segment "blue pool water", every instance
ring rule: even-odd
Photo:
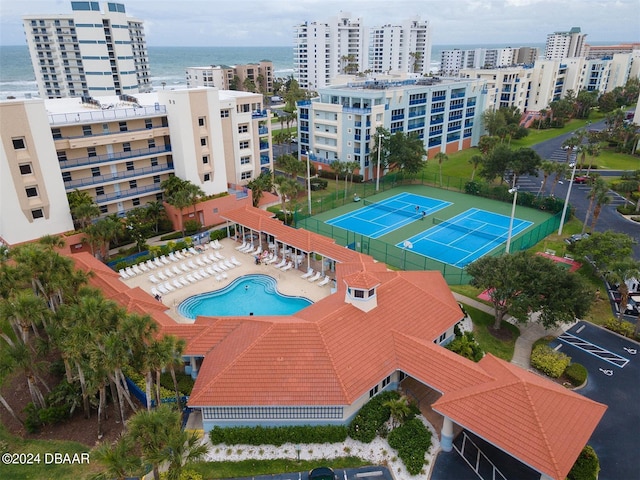
[[[182,316],[193,319],[199,316],[248,316],[252,314],[258,316],[281,315],[291,315],[314,303],[303,297],[284,295],[277,291],[277,283],[275,279],[266,275],[254,274],[240,277],[224,288],[219,290],[190,297],[181,302],[177,310]]]

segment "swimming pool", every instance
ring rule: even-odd
[[[178,313],[185,317],[194,319],[198,316],[248,316],[291,315],[313,303],[304,297],[284,295],[277,291],[277,283],[275,279],[267,275],[253,274],[243,276],[236,279],[223,289],[193,296],[186,299],[178,305]]]

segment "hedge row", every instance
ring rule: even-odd
[[[419,474],[422,470],[425,463],[425,455],[431,445],[431,433],[419,419],[415,418],[395,429],[389,434],[388,441],[390,446],[398,451],[398,455],[405,465],[409,473],[413,475]]]
[[[390,400],[395,400],[400,397],[399,393],[395,391],[386,391],[375,396],[367,403],[362,407],[349,426],[348,432],[350,437],[364,443],[370,443],[376,436],[381,427],[390,419],[390,407],[383,405]]]
[[[265,427],[234,427],[228,428],[214,427],[209,434],[212,444],[216,445],[222,443],[229,445],[245,444],[250,445],[273,445],[278,446],[288,443],[343,443],[347,437],[347,428],[343,426],[323,426],[301,426]]]
[[[605,322],[604,327],[614,332],[624,336],[628,338],[634,338],[635,325],[632,323],[624,320],[620,320],[616,318],[611,318]]]
[[[564,372],[569,365],[571,358],[563,353],[554,350],[546,345],[538,345],[533,350],[531,356],[531,365],[552,378],[559,378]]]
[[[518,192],[517,204],[521,206],[534,208],[555,214],[562,211],[564,204],[563,200],[555,197],[539,197],[533,193],[529,192]],[[512,202],[513,196],[509,192],[509,186],[505,185],[493,186],[481,182],[471,181],[465,184],[465,193],[491,199],[507,202]]]
[[[184,374],[186,373],[176,371],[175,373],[178,386],[178,390],[182,396],[188,396],[190,395],[195,382],[190,375]],[[160,382],[161,386],[173,392],[174,388],[173,380],[171,376],[171,373],[167,371],[162,373],[160,378]]]
[[[567,480],[597,480],[600,469],[599,460],[594,450],[590,445],[586,445],[583,449],[567,476]]]

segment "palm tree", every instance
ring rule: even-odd
[[[185,466],[191,463],[200,461],[204,458],[208,451],[208,446],[202,443],[200,435],[197,431],[188,431],[180,429],[178,422],[178,426],[173,434],[169,439],[166,459],[169,463],[167,474],[167,480],[179,480]]]
[[[435,155],[434,159],[438,161],[439,169],[439,177],[440,187],[442,187],[442,164],[443,162],[448,160],[448,158],[449,158],[447,154],[443,152],[439,152]]]
[[[93,458],[99,462],[105,469],[101,472],[92,478],[96,480],[110,480],[114,479],[121,480],[134,476],[142,469],[142,463],[139,457],[134,454],[136,445],[134,439],[128,435],[123,435],[114,443],[103,443],[93,451]]]
[[[476,171],[478,167],[482,163],[484,159],[482,155],[478,154],[475,154],[477,155],[473,155],[469,160],[468,163],[473,165],[473,168],[470,181],[473,181],[475,176]]]
[[[284,221],[286,225],[287,222],[287,198],[291,199],[296,198],[300,190],[300,184],[296,181],[290,178],[284,177],[277,177],[275,181],[276,186],[278,191],[281,198],[282,208],[284,216]]]
[[[556,167],[556,163],[548,160],[541,161],[540,169],[543,173],[543,180],[536,196],[539,196],[544,189],[548,180],[549,176],[555,171]]]
[[[339,186],[339,176],[345,174],[346,170],[345,168],[345,164],[339,160],[335,159],[337,160],[333,160],[330,164],[330,167],[333,171],[335,173],[336,183],[336,199]]]
[[[588,152],[594,160],[596,158],[600,155],[600,147],[598,143],[594,143],[596,144],[590,144]],[[592,161],[590,160],[587,170],[587,175],[590,175],[592,165]]]
[[[148,217],[154,224],[154,233],[159,233],[159,224],[160,220],[163,216],[164,211],[164,207],[162,203],[157,201],[153,201],[146,204],[146,213]]]
[[[608,189],[604,189],[597,192],[595,199],[595,206],[593,212],[593,218],[591,226],[591,230],[592,234],[595,230],[595,227],[603,206],[608,204],[611,202],[611,198],[608,195]]]
[[[602,191],[606,192],[608,189],[606,182],[601,178],[597,177],[591,180],[591,189],[588,195],[589,201],[588,207],[586,212],[582,230],[581,234],[584,234],[586,230],[588,223],[589,217],[592,211],[596,198],[600,195]]]
[[[565,163],[555,163],[555,171],[556,175],[552,184],[550,192],[550,196],[554,196],[554,191],[557,184],[560,180],[565,178],[568,172],[569,166]]]
[[[85,203],[78,205],[71,210],[71,213],[76,222],[79,224],[80,228],[85,228],[91,223],[93,219],[98,217],[100,213],[99,207],[94,203]]]
[[[573,155],[574,151],[580,143],[578,138],[574,134],[566,139],[562,144],[562,148],[566,151],[566,163],[569,164],[571,160],[571,156]]]
[[[539,111],[538,124],[538,130],[540,130],[542,121],[546,119],[546,114],[547,116],[548,110],[546,109],[542,109]]]
[[[399,425],[403,423],[406,418],[408,417],[411,412],[411,409],[409,405],[408,400],[406,396],[402,396],[399,398],[390,400],[382,404],[389,409],[392,419],[392,429]]]
[[[353,179],[354,171],[360,167],[359,163],[354,161],[344,162],[345,176],[345,201],[347,197],[347,176],[351,178],[350,179],[351,186],[353,189]]]
[[[617,261],[608,266],[608,270],[605,275],[606,280],[611,284],[617,284],[621,297],[618,318],[621,321],[628,302],[629,294],[629,289],[626,282],[630,279],[640,277],[640,262],[629,259],[622,261]],[[638,325],[636,325],[635,331],[636,335],[638,331]]]
[[[129,421],[129,434],[134,440],[141,451],[142,459],[145,463],[151,464],[155,480],[160,480],[159,469],[160,465],[167,459],[169,443],[172,437],[176,432],[175,424],[179,422],[178,415],[165,405],[160,405],[156,410],[142,410],[136,413]]]

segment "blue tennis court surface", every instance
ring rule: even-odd
[[[506,241],[511,217],[473,208],[464,212],[396,245],[398,247],[403,248],[450,265],[461,268],[481,257]],[[530,226],[532,222],[514,218],[512,233],[512,238]]]
[[[325,223],[373,238],[378,238],[388,233],[423,217],[449,206],[452,203],[405,192],[345,214],[326,221]]]

